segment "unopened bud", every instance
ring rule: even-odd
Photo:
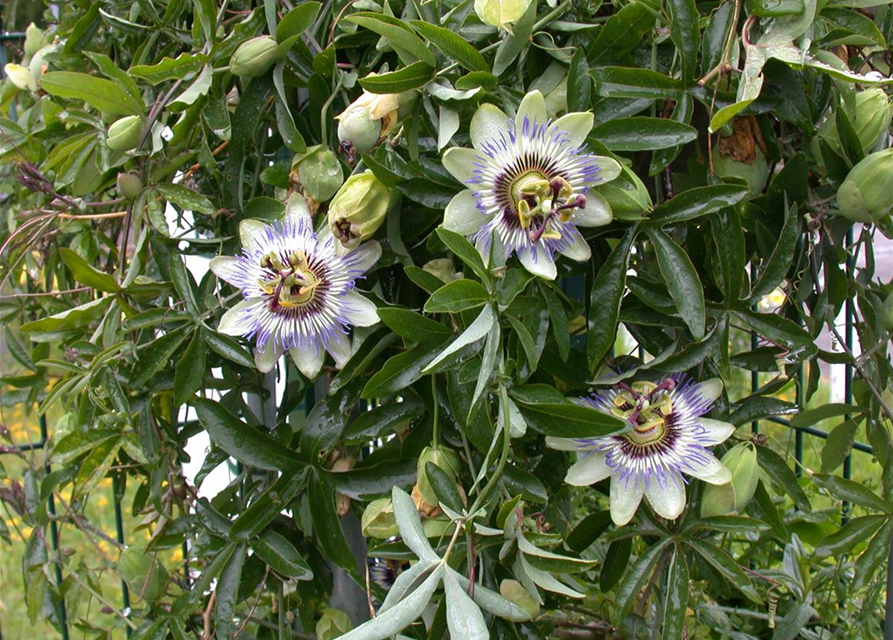
[[[382,498],[369,503],[363,513],[361,520],[361,529],[363,536],[384,539],[390,538],[398,533],[398,529],[394,512],[393,505],[390,499]]]
[[[886,94],[881,88],[871,88],[855,94],[855,111],[850,116],[851,123],[864,152],[868,153],[875,147],[890,125],[893,114],[893,106],[889,102]],[[824,172],[825,163],[821,153],[820,140],[824,140],[833,150],[842,155],[844,153],[839,136],[836,113],[830,110],[819,126],[817,134],[810,143],[810,149],[820,171]]]
[[[234,75],[241,77],[254,78],[264,75],[274,63],[277,55],[277,42],[270,36],[258,36],[241,43],[230,58],[230,72]]]
[[[625,166],[621,164],[621,174],[615,179],[605,184],[598,186],[596,190],[608,203],[615,218],[622,220],[640,220],[652,210],[653,206],[650,195],[645,185],[634,172]]]
[[[480,19],[485,23],[510,32],[512,24],[522,17],[530,4],[531,0],[475,0],[474,9]]]
[[[140,178],[136,175],[132,173],[122,172],[117,175],[117,187],[120,194],[127,199],[135,199],[143,189],[143,184]]]
[[[126,116],[115,121],[109,128],[107,134],[107,144],[109,148],[115,151],[124,152],[136,148],[139,144],[143,126],[141,116],[131,115],[133,116]]]
[[[390,202],[390,194],[388,188],[376,178],[370,170],[361,174],[352,176],[343,184],[330,203],[328,213],[328,223],[334,237],[345,248],[354,248],[363,241],[373,236],[385,220]]]
[[[36,26],[32,21],[28,26],[25,31],[24,53],[27,58],[34,56],[40,49],[49,44],[49,38],[45,31]]]
[[[871,223],[877,222],[889,213],[893,207],[893,149],[888,149],[869,155],[854,166],[838,189],[837,196],[839,211],[841,215],[855,222]]]
[[[524,609],[530,616],[531,619],[539,615],[540,609],[539,603],[521,583],[512,579],[506,579],[501,582],[499,589],[500,593],[503,597]]]
[[[335,118],[339,120],[338,131],[339,140],[352,152],[366,153],[387,137],[397,124],[400,116],[401,108],[411,103],[416,93],[411,91],[399,94],[373,94],[366,91]]]
[[[418,458],[417,473],[419,494],[426,503],[437,506],[439,502],[428,477],[426,466],[430,462],[445,472],[450,479],[455,480],[460,472],[460,461],[458,455],[452,450],[439,447],[426,447]]]
[[[747,186],[751,196],[759,195],[765,186],[769,175],[769,169],[765,154],[766,148],[756,118],[752,116],[738,116],[732,120],[732,136],[719,136],[718,142],[713,151],[713,164],[717,175],[724,179],[732,179],[744,182]]]

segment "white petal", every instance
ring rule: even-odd
[[[263,221],[256,219],[247,219],[240,222],[239,227],[239,231],[240,241],[243,247],[247,248],[251,247],[265,230],[268,225]]]
[[[443,227],[467,237],[477,232],[482,226],[488,222],[489,218],[478,209],[476,201],[471,190],[465,190],[455,195],[445,209]]]
[[[725,484],[731,481],[731,472],[712,454],[706,453],[707,462],[702,465],[694,464],[685,470],[689,475],[711,484],[720,485]]]
[[[569,258],[580,262],[588,260],[591,256],[591,251],[590,247],[583,237],[578,232],[574,231],[573,234],[573,244],[564,249],[560,250],[561,254]]]
[[[231,284],[235,284],[239,279],[238,275],[241,270],[240,266],[240,259],[232,256],[218,256],[210,259],[209,267],[214,274],[219,278]]]
[[[711,404],[721,395],[723,388],[722,380],[718,378],[713,378],[698,384],[696,391],[699,397],[704,401]]]
[[[546,439],[546,445],[550,448],[561,451],[577,451],[581,449],[580,445],[576,439],[547,436]]]
[[[301,373],[308,378],[312,380],[317,376],[322,367],[326,351],[322,348],[311,347],[297,347],[289,349],[289,353],[293,361]]]
[[[611,475],[612,470],[606,463],[606,453],[598,451],[590,454],[582,458],[569,468],[565,478],[565,482],[573,486],[588,486],[604,479]]]
[[[586,195],[586,205],[581,209],[574,210],[573,220],[577,225],[587,227],[594,227],[607,225],[613,220],[613,214],[610,205],[605,198],[591,188]]]
[[[730,423],[704,418],[697,418],[696,423],[704,428],[707,433],[699,436],[698,439],[701,444],[715,445],[723,442],[731,436],[735,431],[736,427]]]
[[[366,273],[380,258],[382,254],[382,250],[380,244],[376,241],[372,240],[364,243],[355,249],[351,257],[351,268]],[[335,242],[336,247],[341,243]],[[329,229],[328,224],[325,229]]]
[[[584,143],[594,124],[594,115],[590,112],[575,112],[569,113],[556,120],[554,124],[555,127],[566,132],[572,146],[576,148]]]
[[[460,182],[464,185],[471,179],[473,172],[476,152],[472,149],[454,147],[449,149],[443,154],[442,161],[443,166]]]
[[[621,165],[617,161],[612,158],[604,156],[594,156],[595,162],[599,167],[599,171],[597,176],[601,184],[612,181],[619,176],[622,171]]]
[[[227,311],[223,315],[217,329],[222,334],[233,336],[238,336],[243,335],[249,332],[253,321],[253,315],[244,311],[257,304],[257,299],[251,299],[249,300],[243,300],[239,302]]]
[[[661,486],[653,476],[647,487],[645,493],[650,504],[659,515],[668,519],[675,519],[680,515],[686,504],[686,498],[685,485],[680,476],[670,473],[665,486]]]
[[[523,130],[525,115],[528,120],[528,126],[532,126],[535,122],[538,125],[544,125],[548,119],[544,97],[540,91],[536,90],[526,94],[519,106],[515,119],[516,125],[519,131]]]
[[[350,340],[345,336],[337,332],[326,346],[326,349],[332,356],[335,361],[337,369],[341,369],[347,362],[351,356]]]
[[[307,222],[312,222],[312,218],[306,201],[301,194],[294,192],[289,196],[286,204],[285,217],[287,219],[293,218],[296,222],[303,219]]]
[[[344,300],[346,305],[345,312],[348,321],[355,326],[372,326],[379,321],[376,305],[360,294],[355,291],[350,291],[344,294]]]
[[[256,366],[261,373],[266,373],[272,370],[276,365],[283,352],[283,351],[276,347],[272,339],[263,351],[257,348],[255,350],[254,357]]]
[[[557,274],[557,270],[553,258],[548,252],[540,249],[537,253],[537,259],[534,261],[532,250],[528,247],[523,247],[518,252],[518,256],[520,261],[527,271],[546,279],[550,280],[554,280]]]
[[[621,480],[620,476],[616,475],[611,478],[610,495],[610,509],[612,519],[616,525],[623,526],[631,520],[638,508],[645,490],[644,484],[633,479]]]
[[[475,113],[470,124],[470,134],[473,145],[476,149],[480,150],[486,142],[494,138],[498,138],[501,133],[507,133],[507,117],[498,107],[488,103],[479,107]]]

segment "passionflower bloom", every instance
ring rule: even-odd
[[[379,321],[375,305],[354,290],[355,284],[380,257],[381,249],[377,242],[368,242],[342,255],[336,253],[333,238],[327,229],[317,237],[306,203],[298,194],[290,198],[284,220],[269,225],[257,220],[243,220],[239,229],[243,250],[242,255],[217,257],[211,260],[210,269],[220,278],[240,289],[244,298],[222,316],[218,331],[228,335],[242,335],[256,340],[255,363],[260,372],[270,371],[284,352],[288,351],[300,371],[309,378],[315,377],[321,369],[326,352],[330,353],[339,368],[350,358],[349,326],[370,326]]]
[[[702,417],[710,410],[722,390],[722,382],[716,378],[698,384],[683,375],[674,375],[657,383],[637,382],[630,385],[622,384],[584,399],[597,409],[627,421],[631,428],[622,434],[595,438],[570,439],[547,437],[547,445],[555,449],[581,452],[581,458],[569,468],[565,481],[574,486],[586,486],[610,477],[610,508],[613,521],[619,526],[629,523],[644,495],[655,511],[665,518],[676,519],[686,504],[685,474],[712,484],[722,485],[732,480],[730,472],[707,448],[726,440],[736,430],[732,424]]]
[[[473,238],[482,254],[487,258],[493,236],[503,245],[506,257],[516,254],[527,271],[553,280],[557,274],[553,256],[557,252],[579,261],[590,258],[590,248],[575,226],[603,226],[612,220],[610,205],[591,188],[619,176],[621,166],[613,159],[588,153],[584,142],[595,121],[591,113],[573,112],[552,121],[547,116],[545,101],[539,90],[525,95],[513,120],[492,104],[484,104],[476,112],[469,126],[473,149],[451,148],[443,155],[443,164],[455,178],[470,187],[455,196],[445,210],[444,227]]]

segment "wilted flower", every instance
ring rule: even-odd
[[[555,449],[580,452],[584,455],[568,471],[565,481],[574,486],[587,486],[611,476],[610,505],[612,519],[619,526],[629,523],[644,496],[658,514],[671,520],[678,517],[687,503],[683,473],[713,484],[723,484],[731,481],[731,474],[707,448],[725,441],[736,430],[732,424],[704,418],[723,389],[721,381],[716,379],[696,384],[683,375],[673,375],[656,384],[651,382],[637,382],[629,386],[623,383],[584,400],[598,409],[627,421],[632,429],[622,434],[595,438],[568,439],[547,437],[547,445]]]
[[[210,264],[212,271],[220,278],[241,289],[244,299],[223,315],[218,330],[229,335],[243,335],[256,340],[255,361],[260,372],[270,371],[284,352],[289,352],[299,370],[309,378],[315,377],[321,369],[326,351],[332,355],[337,366],[342,366],[350,356],[350,347],[347,335],[349,326],[370,326],[379,321],[375,305],[354,290],[355,282],[380,258],[381,250],[377,243],[369,242],[344,255],[337,255],[332,236],[317,237],[306,204],[300,196],[292,195],[284,220],[269,225],[257,220],[244,220],[239,228],[243,249],[242,256],[215,257]]]
[[[385,220],[390,202],[390,193],[386,186],[378,180],[370,170],[360,174],[351,176],[341,187],[329,205],[328,214],[328,223],[334,237],[344,248],[354,248],[366,239],[371,238]]]
[[[352,103],[335,119],[339,120],[338,129],[339,140],[352,152],[366,153],[387,137],[398,123],[400,107],[412,99],[414,92],[407,92],[399,94],[374,94],[365,91],[359,98]]]
[[[488,256],[492,234],[504,246],[506,258],[516,253],[527,271],[553,280],[557,274],[553,256],[557,252],[579,261],[587,260],[591,256],[589,247],[575,226],[600,226],[610,223],[612,216],[609,204],[591,188],[616,178],[621,166],[612,159],[588,153],[583,142],[594,124],[592,113],[570,113],[554,121],[547,118],[544,98],[538,90],[525,95],[514,119],[507,118],[503,112],[491,104],[481,105],[470,123],[470,134],[474,149],[452,148],[443,155],[443,164],[454,177],[470,187],[455,196],[445,209],[444,227],[475,239],[482,254]]]

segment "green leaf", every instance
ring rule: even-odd
[[[63,261],[70,270],[77,281],[96,290],[105,292],[114,293],[121,289],[114,276],[98,270],[86,262],[80,255],[68,248],[59,248],[59,254]]]
[[[216,601],[214,612],[215,624],[215,631],[218,637],[229,638],[232,632],[235,616],[235,610],[238,603],[239,589],[241,583],[242,571],[246,557],[246,545],[239,545],[229,557],[222,569],[215,591]]]
[[[433,293],[424,306],[425,313],[456,313],[482,306],[490,301],[490,295],[480,283],[466,278],[448,283]]]
[[[137,65],[128,70],[131,75],[145,80],[154,86],[166,81],[183,79],[190,75],[199,71],[209,60],[208,56],[200,53],[196,54],[182,53],[175,59],[165,57],[155,65]]]
[[[453,576],[453,570],[447,572],[444,578],[444,584],[446,603],[447,619],[450,637],[471,640],[489,640],[490,634],[481,611]]]
[[[781,620],[777,622],[775,630],[772,636],[772,640],[792,640],[801,636],[801,632],[806,628],[807,624],[817,613],[813,606],[806,602],[797,603],[797,604],[788,611]]]
[[[829,403],[814,408],[808,409],[802,411],[791,419],[790,423],[792,427],[806,427],[813,426],[824,420],[849,414],[856,414],[861,413],[862,409],[853,405],[842,403]]]
[[[357,562],[346,542],[341,526],[340,520],[334,508],[334,497],[333,490],[322,482],[314,472],[310,477],[307,502],[316,535],[320,545],[326,556],[340,566],[352,572],[357,570]]]
[[[180,297],[186,304],[186,308],[192,316],[197,316],[199,313],[198,305],[195,297],[193,280],[185,265],[181,256],[177,253],[172,253],[168,265],[174,287]]]
[[[371,93],[377,94],[400,93],[422,87],[434,78],[434,67],[423,62],[419,61],[393,72],[372,76],[367,76],[359,81],[362,87]]]
[[[496,76],[501,76],[511,65],[520,54],[530,43],[531,36],[536,19],[537,11],[537,2],[530,2],[523,16],[513,24],[513,33],[504,38],[500,43],[495,55],[492,73]]]
[[[694,266],[685,251],[658,228],[647,228],[647,233],[653,244],[661,273],[678,311],[695,338],[699,340],[705,336],[706,312],[703,287]]]
[[[21,331],[26,333],[41,332],[55,332],[75,329],[83,326],[100,317],[106,310],[114,299],[113,297],[103,297],[42,319],[29,322],[21,325]]]
[[[452,335],[453,331],[447,326],[409,309],[383,307],[378,309],[379,318],[397,335],[409,342],[425,343],[434,341],[441,342]]]
[[[397,18],[379,13],[369,12],[361,12],[346,16],[345,21],[359,25],[376,33],[387,39],[404,63],[410,66],[417,61],[421,62],[427,67],[432,68],[436,66],[436,60],[434,54],[406,23]],[[363,83],[364,88],[369,88]],[[397,93],[397,91],[387,93]]]
[[[250,354],[233,338],[213,331],[207,331],[205,334],[205,341],[211,349],[224,358],[242,366],[253,369],[255,365],[254,361]]]
[[[738,304],[745,272],[745,238],[740,219],[737,212],[734,208],[725,208],[712,215],[711,221],[712,239],[715,250],[715,256],[714,277],[723,290],[725,308],[730,308]]]
[[[668,570],[664,597],[663,640],[680,640],[684,637],[686,616],[691,588],[689,580],[689,571],[687,561],[684,554],[677,549],[673,556]]]
[[[794,473],[785,461],[778,453],[766,447],[757,446],[758,454],[757,458],[761,467],[768,475],[776,486],[790,495],[798,509],[807,512],[811,512],[811,503],[803,490],[800,486]]]
[[[582,553],[586,549],[599,538],[610,525],[611,521],[609,510],[603,510],[588,514],[582,521],[580,521],[566,537],[565,542],[568,548],[578,553]],[[606,559],[611,557],[607,554]]]
[[[463,503],[454,479],[432,462],[428,462],[425,466],[425,473],[436,496],[438,501],[456,513],[461,513],[463,507]]]
[[[590,310],[587,326],[586,358],[590,373],[594,373],[601,361],[614,345],[622,298],[626,288],[626,277],[628,269],[631,248],[637,233],[637,227],[632,227],[612,251],[594,279],[590,295]]]
[[[206,371],[206,347],[202,332],[198,329],[194,333],[189,345],[178,363],[175,371],[174,388],[174,405],[179,406],[186,403],[202,385]]]
[[[156,338],[149,346],[140,352],[139,361],[134,368],[134,373],[129,383],[135,387],[140,387],[149,381],[158,371],[167,366],[169,361],[174,355],[186,336],[185,332],[181,330],[176,330]]]
[[[893,505],[879,497],[870,489],[861,483],[830,474],[813,474],[811,477],[816,484],[826,490],[834,497],[840,500],[850,502],[868,509],[878,511],[885,514],[893,514]]]
[[[642,151],[660,149],[686,144],[697,139],[697,129],[683,123],[654,117],[636,116],[638,117],[619,118],[596,125],[592,131],[591,136],[613,151]]]
[[[852,450],[855,437],[860,425],[858,421],[850,419],[836,426],[830,433],[822,449],[821,472],[829,473],[844,463],[845,460]]]
[[[439,559],[425,536],[417,508],[411,497],[404,491],[394,486],[391,495],[396,522],[403,541],[422,562],[432,562]]]
[[[705,541],[694,538],[688,538],[684,541],[689,545],[705,560],[724,577],[737,589],[749,599],[755,603],[761,603],[762,600],[751,581],[732,556],[722,549]]]
[[[670,0],[667,5],[671,30],[670,36],[679,54],[681,65],[682,84],[687,87],[691,84],[697,71],[697,65],[701,39],[699,25],[700,16],[695,0]],[[681,628],[676,628],[676,638],[681,632]],[[682,616],[686,612],[683,608]],[[673,637],[671,634],[666,637]]]
[[[747,196],[748,192],[746,187],[734,185],[715,185],[694,188],[679,194],[656,207],[648,218],[648,222],[663,225],[683,222],[714,213],[737,203]]]
[[[422,370],[422,373],[428,373],[440,363],[448,357],[466,346],[484,338],[489,333],[491,329],[497,321],[497,317],[492,306],[488,304],[483,309],[477,317],[468,327],[463,333],[459,335],[456,339]]]
[[[595,40],[588,48],[597,61],[603,58],[618,59],[638,46],[644,36],[654,28],[655,22],[654,9],[651,3],[639,0],[628,3],[619,10],[615,11],[599,31]]]
[[[359,417],[351,423],[344,435],[345,441],[359,443],[365,442],[371,439],[382,437],[394,427],[402,423],[421,417],[425,412],[424,406],[413,392],[405,395],[401,402],[390,402],[361,413]]]
[[[435,358],[441,343],[437,342],[418,346],[410,350],[390,358],[372,377],[367,383],[360,396],[368,399],[383,397],[404,389],[422,377],[421,371],[429,362]]]
[[[313,578],[312,570],[297,550],[286,538],[271,530],[266,530],[250,545],[257,555],[278,574],[285,577],[300,580],[309,580]]]
[[[785,221],[777,242],[766,264],[759,272],[759,277],[751,292],[751,299],[756,300],[772,292],[784,278],[788,272],[796,251],[797,243],[800,238],[800,219],[795,206],[789,208],[785,200]]]
[[[219,403],[208,399],[197,398],[192,402],[200,422],[208,433],[213,443],[244,464],[258,469],[275,470],[294,470],[301,466],[295,455],[283,447],[281,443],[258,429],[249,426],[237,418]]]
[[[592,568],[596,561],[577,558],[556,553],[537,547],[522,534],[516,537],[519,550],[525,554],[527,562],[533,567],[553,573],[574,573]]]
[[[301,490],[305,488],[306,478],[305,474],[288,471],[284,473],[246,508],[234,521],[229,531],[230,539],[238,542],[246,541],[259,533],[283,511]]]
[[[607,592],[612,590],[615,585],[619,582],[627,567],[631,556],[632,542],[631,538],[622,538],[611,542],[606,551],[605,560],[599,574],[599,586],[602,591]],[[610,519],[610,513],[606,511],[609,521]]]
[[[821,558],[834,556],[838,557],[850,553],[855,546],[869,540],[885,523],[889,521],[889,517],[884,515],[870,515],[852,519],[832,534],[825,536],[816,548],[816,555]]]
[[[51,95],[66,98],[82,100],[97,109],[114,116],[142,115],[146,107],[112,81],[83,73],[60,71],[46,72],[41,76],[40,83],[41,88]]]
[[[279,22],[276,28],[276,38],[277,42],[281,43],[290,38],[303,34],[315,21],[321,6],[320,2],[312,1],[306,1],[299,4],[289,11]]]
[[[179,184],[164,183],[156,186],[157,191],[168,201],[187,211],[194,211],[208,215],[212,215],[216,214],[217,210],[208,198],[198,192]]]
[[[648,548],[635,562],[627,572],[623,581],[618,588],[616,597],[617,609],[615,623],[619,625],[627,616],[646,583],[653,573],[660,558],[669,544],[670,540],[663,540]]]
[[[664,99],[678,97],[681,92],[679,82],[668,76],[650,69],[619,67],[601,67],[592,70],[592,75],[595,79],[598,96],[606,98],[647,99]]]
[[[483,282],[489,283],[491,278],[489,270],[485,265],[479,251],[463,236],[457,233],[441,227],[436,230],[438,236],[443,243],[481,278]]]
[[[580,47],[575,52],[568,72],[567,83],[567,96],[568,112],[579,112],[586,111],[591,107],[592,78],[589,74],[589,68],[584,48]]]
[[[450,30],[430,23],[413,19],[410,23],[414,29],[440,49],[446,56],[457,61],[461,65],[470,71],[489,72],[489,66],[483,56],[463,38]]]
[[[813,338],[806,331],[793,321],[771,313],[759,313],[747,310],[735,312],[744,323],[750,327],[760,335],[770,339],[775,343],[791,349],[804,348],[813,344]]]
[[[530,613],[520,606],[508,600],[499,594],[476,583],[472,591],[472,598],[482,609],[495,616],[514,622],[522,622],[532,619]],[[465,575],[450,569],[451,574],[464,591],[469,591],[469,582]]]
[[[549,403],[527,403],[515,396],[518,407],[528,425],[536,431],[550,436],[572,438],[600,437],[624,430],[628,426],[625,422],[590,407],[572,403],[563,404]]]

